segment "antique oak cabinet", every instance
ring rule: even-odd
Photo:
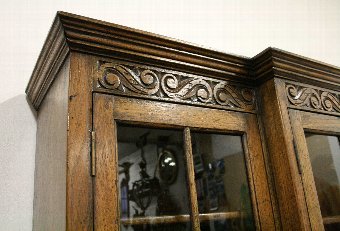
[[[38,112],[33,230],[40,230],[245,230],[340,230],[340,159],[339,146],[340,124],[340,68],[270,47],[252,58],[229,55],[158,35],[59,11],[52,25],[26,90],[28,99]]]

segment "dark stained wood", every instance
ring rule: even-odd
[[[340,131],[340,116],[335,116],[323,115],[307,112],[301,111],[300,114],[302,118],[301,120],[302,126],[305,130],[323,134],[328,134],[333,135],[331,134],[339,135]]]
[[[304,197],[304,193],[299,173],[294,150],[292,132],[290,126],[288,111],[285,102],[284,86],[280,81],[269,80],[260,87],[259,91],[259,95],[261,99],[261,117],[265,124],[265,131],[267,147],[269,152],[271,165],[273,169],[276,190],[282,226],[282,230],[310,230],[310,226],[308,216],[307,209]]]
[[[188,126],[196,128],[201,128],[213,130],[227,130],[231,132],[236,132],[244,131],[246,127],[246,122],[245,120],[246,114],[237,112],[228,112],[220,110],[175,104],[152,101],[140,100],[131,98],[115,96],[114,99],[115,108],[113,116],[118,120],[125,121],[139,121],[143,118],[143,123],[154,124],[158,124],[158,126],[171,126],[184,127]],[[212,112],[214,116],[210,124],[207,119],[207,115],[211,114]]]
[[[240,78],[246,79],[248,74],[246,67],[249,65],[247,58],[210,50],[196,45],[162,36],[118,25],[63,12],[59,12],[57,17],[59,17],[65,30],[65,34],[69,45],[74,49],[84,52],[109,56],[113,54],[121,58],[130,59],[133,55],[133,59],[145,62],[147,60],[155,64],[166,64],[193,70],[198,69],[202,72],[208,72],[216,75],[233,77],[231,76],[236,75]]]
[[[183,128],[187,126],[198,129],[210,130],[228,132],[239,134],[245,134],[245,142],[246,162],[249,178],[250,191],[252,196],[254,216],[256,225],[259,229],[266,230],[275,230],[275,224],[272,205],[263,154],[259,138],[259,131],[257,127],[257,119],[255,115],[236,112],[197,107],[191,106],[157,102],[151,101],[117,96],[101,95],[99,100],[107,102],[111,101],[114,106],[111,116],[106,119],[106,123],[112,123],[113,119],[127,123],[149,125],[147,126],[168,127]],[[188,146],[190,138],[186,135],[186,142]],[[193,214],[197,214],[195,206],[192,208]],[[195,189],[194,184],[189,182],[191,189]],[[189,172],[194,172],[188,164]],[[196,196],[194,191],[190,197]],[[195,203],[195,204],[197,199],[193,199]],[[188,128],[185,133],[188,133]],[[191,160],[188,157],[187,161]]]
[[[199,214],[199,219],[202,223],[202,221],[224,220],[241,218],[243,216],[242,212],[236,211],[232,212],[221,212],[213,213],[203,214]]]
[[[260,220],[259,211],[257,200],[258,192],[255,191],[258,190],[255,185],[255,181],[258,177],[257,176],[254,180],[254,167],[256,168],[257,167],[254,163],[252,156],[256,150],[249,146],[252,142],[252,138],[251,137],[249,142],[248,134],[244,135],[243,134],[242,140],[243,146],[244,156],[247,172],[249,190],[254,193],[250,193],[252,204],[252,205],[254,220],[256,227],[261,227],[258,229],[262,229]],[[256,182],[261,184],[266,182],[262,180],[261,182]],[[270,219],[271,217],[272,216],[267,217]],[[259,190],[261,191],[261,187]]]
[[[323,223],[325,224],[329,224],[340,223],[340,216],[333,216],[329,217],[324,217],[323,219]]]
[[[246,144],[244,148],[246,152],[246,156],[250,159],[246,162],[250,164],[251,171],[249,171],[249,177],[252,178],[252,184],[254,184],[254,188],[253,191],[256,196],[256,198],[253,204],[257,204],[257,213],[255,211],[254,214],[259,213],[258,217],[260,224],[262,230],[275,230],[276,228],[274,218],[272,203],[270,195],[269,185],[261,143],[259,136],[259,132],[257,123],[257,119],[255,115],[248,114],[246,118],[247,123],[246,134]]]
[[[242,135],[255,221],[258,230],[322,230],[323,226],[303,131],[339,135],[339,110],[340,68],[274,48],[269,48],[252,58],[241,57],[207,49],[185,42],[121,26],[63,12],[58,12],[39,57],[26,90],[27,96],[34,108],[38,110],[38,121],[33,230],[119,230],[120,223],[117,184],[117,161],[115,121],[123,121],[133,124],[186,129],[186,139],[188,148],[190,138],[189,129],[216,131],[226,131],[232,134]],[[189,181],[191,192],[193,223],[198,231],[199,220],[234,215],[226,214],[202,214],[198,216],[194,179],[191,174]],[[150,90],[151,79],[161,82],[167,74],[176,75],[170,82],[157,85],[158,91]],[[117,63],[125,65],[128,75],[119,73],[115,76],[106,76],[108,70],[112,71]],[[189,214],[184,216],[155,218],[160,222],[190,219]],[[97,155],[91,155],[91,133],[94,126],[96,134],[92,149]],[[187,159],[189,172],[193,173],[190,152],[187,148]],[[324,218],[324,222],[333,222],[339,218]],[[92,118],[92,104],[96,107]],[[260,94],[249,94],[249,89]],[[103,64],[109,69],[101,69]]]
[[[166,224],[179,223],[190,222],[191,220],[191,216],[189,215],[177,215],[173,216],[167,216],[147,217],[139,217],[127,219],[121,219],[121,224],[124,225],[135,225],[154,224]]]
[[[305,195],[308,208],[309,217],[313,230],[324,230],[324,224],[335,222],[338,219],[334,218],[322,218],[315,182],[314,180],[311,162],[309,156],[308,149],[305,136],[305,131],[311,131],[317,133],[336,135],[340,135],[340,117],[324,115],[301,111],[293,110],[289,110],[289,111],[295,143],[296,143],[297,153],[301,167],[303,186],[304,184]]]
[[[270,160],[270,154],[267,148],[266,141],[265,131],[264,130],[265,124],[261,116],[257,116],[258,126],[259,131],[261,140],[263,155],[268,182],[269,191],[271,199],[271,203],[272,205],[274,218],[276,229],[277,230],[281,230],[282,225],[281,224],[280,216],[277,198],[276,196],[275,185],[273,170]],[[261,99],[259,96],[257,99],[258,105],[262,105],[261,103]],[[260,115],[261,111],[261,107],[258,112]]]
[[[231,83],[227,81],[219,80],[198,75],[195,75],[163,68],[156,68],[152,66],[142,65],[114,60],[108,61],[98,60],[98,69],[94,77],[95,87],[94,91],[104,93],[131,97],[135,97],[160,101],[170,102],[216,108],[220,109],[240,111],[254,113],[256,112],[255,91],[254,87]]]
[[[186,167],[187,171],[186,171],[188,187],[189,191],[189,198],[191,209],[191,214],[190,218],[193,231],[199,231],[200,229],[199,211],[198,208],[197,195],[196,188],[195,175],[193,159],[192,148],[191,139],[190,128],[186,127],[184,130],[184,145],[185,153]]]
[[[91,31],[94,35],[97,31],[97,33],[103,36],[104,32],[108,37],[110,36],[116,39],[121,37],[120,41],[121,40],[127,39],[129,43],[133,41],[137,44],[144,44],[147,46],[168,48],[176,51],[181,50],[191,54],[197,53],[197,55],[204,56],[211,56],[211,59],[219,60],[220,59],[232,64],[233,63],[240,65],[247,63],[244,61],[248,58],[239,56],[227,54],[209,49],[176,39],[171,38],[144,31],[123,26],[112,23],[107,22],[73,14],[65,12],[58,12],[58,15],[64,23],[62,24],[73,28],[82,29],[82,31]]]
[[[301,175],[305,193],[306,197],[306,201],[308,209],[309,219],[311,223],[312,230],[325,230],[322,222],[322,217],[321,212],[318,201],[317,193],[314,181],[313,175],[312,168],[308,155],[308,150],[303,127],[302,125],[301,116],[299,112],[300,111],[290,110],[289,113],[291,121],[294,140],[296,147],[296,153],[299,163],[301,170]]]
[[[274,48],[269,48],[252,58],[241,57],[211,50],[185,42],[126,27],[93,19],[63,12],[58,12],[37,62],[30,81],[27,87],[26,92],[34,107],[38,109],[57,72],[69,51],[77,51],[84,53],[98,55],[102,57],[108,57],[148,64],[159,67],[164,67],[190,73],[213,77],[234,82],[240,82],[250,85],[258,85],[271,78],[276,77],[313,84],[337,90],[340,84],[340,68]]]
[[[48,37],[45,42],[34,69],[27,87],[26,89],[26,93],[34,108],[38,109],[40,105],[48,90],[52,84],[53,80],[57,77],[57,73],[61,67],[67,56],[69,52],[69,48],[66,43],[62,26],[58,17],[56,17],[50,30]]]
[[[92,84],[91,77],[92,73],[93,59],[89,56],[77,53],[72,53],[70,59],[71,59],[70,68],[70,82],[68,92],[68,99],[69,103],[68,114],[68,123],[67,170],[67,230],[93,230],[93,198],[91,172],[90,163],[90,132],[92,128],[92,93],[91,95]]]
[[[121,223],[124,225],[131,225],[152,224],[163,224],[178,223],[189,222],[190,220],[190,215],[177,215],[175,216],[167,216],[149,217],[145,217],[126,219],[121,219]],[[233,219],[237,219],[242,217],[242,213],[238,211],[234,211],[236,212],[221,212],[217,213],[199,214],[199,222],[205,221],[224,220]]]
[[[274,77],[307,83],[314,85],[338,90],[340,85],[340,71],[339,67],[331,65],[315,60],[311,59],[275,48],[270,47],[259,54],[252,58],[253,72],[254,78],[256,82],[262,83]]]
[[[96,173],[94,185],[95,194],[94,201],[94,230],[98,231],[105,230],[118,230],[120,223],[118,196],[118,189],[117,185],[118,179],[118,159],[116,143],[116,126],[112,116],[114,108],[114,103],[110,98],[96,93],[94,96],[95,105],[94,103],[94,129],[96,133]]]
[[[65,230],[66,226],[66,183],[67,131],[67,120],[68,100],[67,96],[69,77],[70,62],[68,58],[67,60],[57,75],[55,81],[38,113],[37,130],[35,165],[35,179],[34,183],[35,191],[34,195],[33,230],[54,230],[58,231]]]
[[[315,86],[298,83],[297,82],[285,81],[286,94],[287,102],[288,107],[291,108],[325,114],[340,116],[340,92],[333,91]]]

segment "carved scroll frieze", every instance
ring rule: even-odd
[[[220,108],[237,110],[250,112],[255,110],[255,92],[252,88],[235,85],[226,81],[188,74],[161,69],[143,66],[108,62],[103,62],[99,64],[98,75],[97,90],[109,91],[115,94],[136,96],[146,98],[192,104]]]
[[[340,94],[329,90],[295,83],[287,82],[286,85],[286,92],[288,101],[291,106],[300,108],[302,109],[323,111],[327,113],[340,113]]]

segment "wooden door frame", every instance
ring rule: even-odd
[[[289,113],[296,152],[297,161],[299,166],[299,171],[301,172],[301,176],[308,210],[309,218],[311,225],[312,230],[324,230],[324,226],[317,194],[311,163],[309,156],[308,149],[305,136],[305,131],[314,133],[319,134],[336,135],[340,135],[340,117],[335,116],[325,115],[291,109],[289,109]]]
[[[123,121],[131,123],[137,123],[140,125],[150,125],[155,124],[159,127],[176,128],[183,128],[186,134],[188,127],[214,131],[225,131],[236,134],[243,134],[243,142],[249,186],[251,193],[254,218],[256,226],[258,230],[275,230],[275,224],[271,198],[260,136],[256,114],[245,113],[200,107],[132,98],[94,93],[94,118],[94,131],[96,131],[96,176],[94,180],[94,224],[95,230],[119,230],[119,200],[118,196],[114,197],[113,192],[118,192],[118,172],[116,168],[118,163],[116,141],[116,121]]]

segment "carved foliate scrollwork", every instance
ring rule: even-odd
[[[116,64],[118,65],[113,65],[108,67],[104,67],[101,77],[99,78],[99,82],[102,87],[113,90],[119,90],[123,92],[127,92],[129,91],[144,95],[152,95],[158,92],[160,85],[159,80],[156,74],[150,70],[143,70],[142,72],[138,73],[133,72],[132,70],[122,65]]]
[[[288,101],[292,106],[299,107],[305,109],[319,110],[327,112],[340,113],[340,95],[334,92],[329,91],[325,89],[321,89],[310,86],[305,86],[293,83],[286,83],[286,92]]]
[[[183,100],[191,100],[200,102],[204,103],[208,103],[212,101],[212,91],[211,87],[208,82],[198,77],[190,78],[185,79],[180,82],[177,75],[171,74],[164,74],[161,78],[161,87],[167,97],[174,99]]]
[[[137,95],[143,97],[184,103],[205,105],[211,107],[234,109],[238,110],[251,111],[255,110],[255,93],[253,89],[245,87],[233,85],[228,82],[200,76],[189,75],[184,73],[173,72],[161,69],[142,66],[121,64],[119,63],[103,63],[99,65],[98,76],[98,89],[103,89],[110,90],[114,93],[130,95]]]

